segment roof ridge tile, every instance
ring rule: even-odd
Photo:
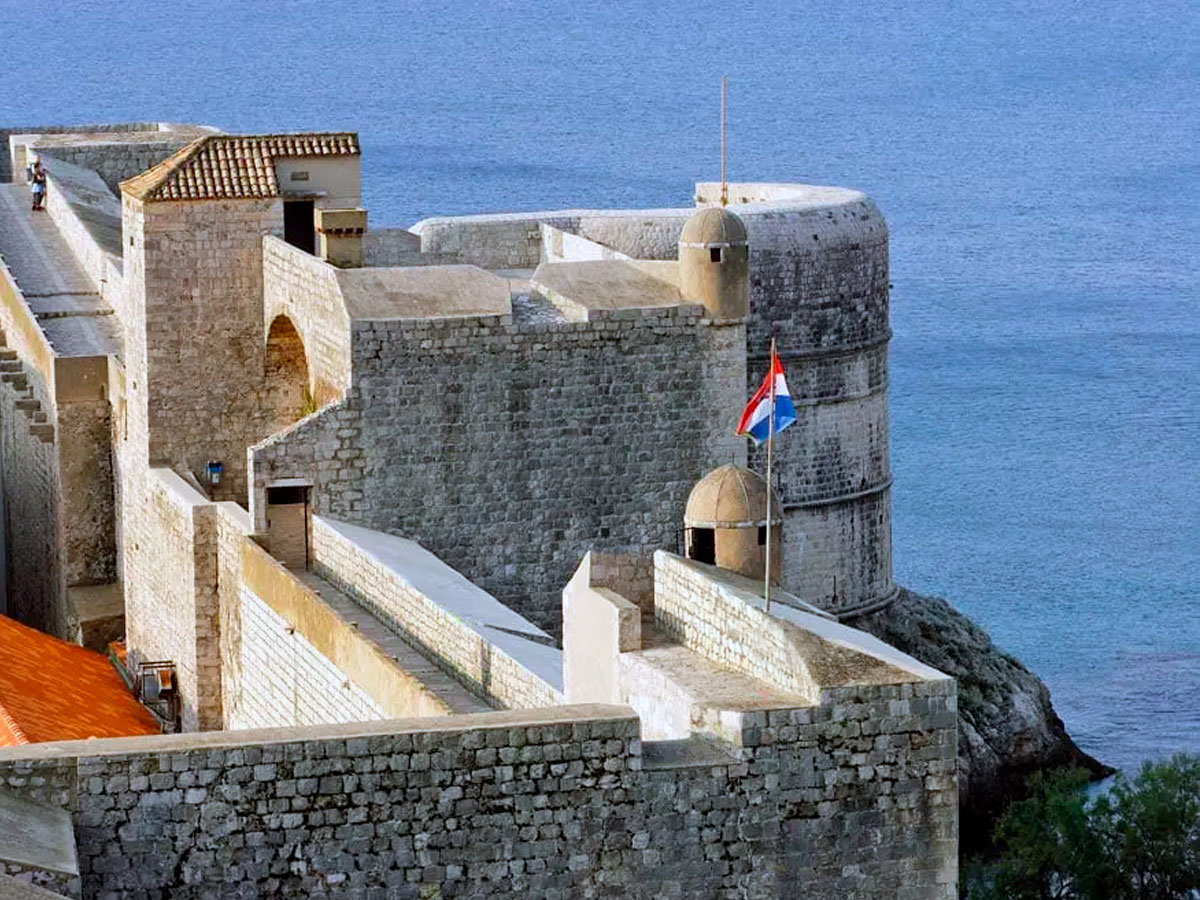
[[[298,132],[287,134],[246,135],[214,134],[198,138],[157,165],[121,183],[123,192],[144,201],[189,199],[266,198],[279,196],[279,189],[274,167],[274,158],[301,158],[311,156],[352,156],[361,154],[357,132]]]

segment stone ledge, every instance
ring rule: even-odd
[[[71,876],[79,876],[75,841],[71,817],[67,811],[22,799],[0,791],[0,864],[14,865],[29,870],[42,871]]]
[[[407,718],[358,723],[233,731],[220,731],[41,743],[0,749],[0,762],[32,761],[180,752],[195,750],[231,749],[243,746],[355,738],[388,737],[403,734],[504,729],[544,725],[572,725],[576,723],[621,722],[637,721],[636,715],[630,707],[604,704],[582,704],[529,710],[514,710],[441,717]]]

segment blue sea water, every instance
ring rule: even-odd
[[[405,225],[430,214],[578,206],[687,205],[693,181],[717,176],[718,77],[730,76],[730,173],[737,180],[805,180],[859,187],[873,195],[892,226],[892,362],[895,575],[909,587],[946,596],[1046,679],[1067,726],[1085,749],[1122,768],[1181,749],[1200,751],[1200,116],[1200,7],[1191,0],[815,2],[422,3],[200,2],[0,2],[0,124],[149,119],[208,122],[230,130],[355,129],[362,135],[366,201],[376,224]]]

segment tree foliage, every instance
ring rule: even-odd
[[[1166,762],[1145,764],[1134,779],[1118,774],[1108,791],[1090,799],[1085,790],[1087,774],[1078,769],[1031,781],[1031,797],[1012,805],[998,823],[994,834],[998,856],[970,869],[965,894],[970,900],[1200,900],[1200,755],[1179,754]]]

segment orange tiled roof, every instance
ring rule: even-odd
[[[0,614],[0,747],[37,742],[161,733],[155,718],[135,699],[105,656],[39,632]]]
[[[348,132],[259,135],[209,135],[197,139],[152,168],[120,183],[124,192],[146,201],[268,198],[280,195],[273,162],[277,158],[298,158],[322,156],[352,156],[360,153],[357,134]]]

